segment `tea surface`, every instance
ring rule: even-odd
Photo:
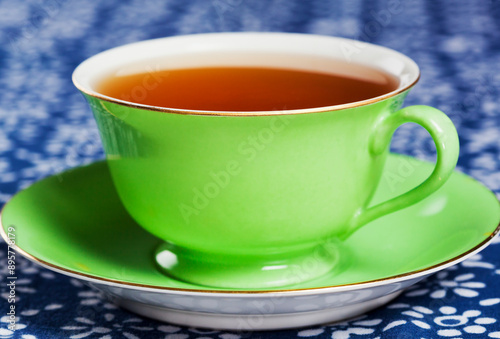
[[[266,111],[299,109],[329,106],[360,101],[376,97],[392,91],[398,87],[397,80],[392,75],[371,68],[363,75],[365,68],[360,66],[352,76],[330,73],[321,73],[290,69],[247,67],[220,67],[172,69],[121,76],[111,76],[102,81],[98,87],[98,92],[111,97],[136,103],[169,108],[212,111]]]

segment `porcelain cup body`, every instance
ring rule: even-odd
[[[416,106],[401,109],[404,97],[419,78],[419,69],[411,59],[395,51],[378,46],[345,39],[311,35],[275,33],[219,33],[157,39],[123,46],[99,54],[82,63],[75,71],[73,79],[90,104],[98,126],[115,186],[126,209],[142,227],[162,240],[163,244],[156,251],[156,260],[166,273],[181,279],[205,285],[232,288],[257,288],[283,286],[314,278],[331,270],[342,256],[341,241],[369,221],[417,202],[437,190],[452,172],[458,155],[458,143],[455,128],[444,114],[430,107]],[[396,77],[400,83],[397,89],[380,97],[345,105],[297,110],[280,110],[264,112],[225,112],[195,111],[144,106],[133,102],[133,95],[147,95],[147,88],[155,85],[154,69],[211,66],[247,66],[276,67],[328,72],[327,64],[307,62],[311,58],[334,59],[378,68]],[[416,189],[379,205],[370,207],[370,201],[381,177],[392,134],[397,127],[405,122],[416,122],[427,128],[436,142],[438,157],[435,173]],[[150,72],[149,76],[127,101],[104,96],[97,91],[98,84],[105,77],[118,72]]]

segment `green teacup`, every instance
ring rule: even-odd
[[[459,146],[456,130],[447,116],[438,110],[427,106],[413,106],[400,109],[404,98],[419,77],[418,67],[411,59],[390,49],[347,39],[310,35],[275,33],[220,33],[157,39],[123,46],[101,53],[83,62],[74,72],[73,81],[90,103],[98,125],[114,183],[125,208],[141,226],[164,241],[156,251],[155,258],[166,273],[179,279],[202,285],[234,289],[282,287],[318,277],[333,269],[346,254],[341,249],[342,240],[372,220],[416,203],[436,191],[448,178],[456,165]],[[194,111],[147,106],[102,95],[96,89],[101,80],[118,71],[141,72],[153,69],[229,65],[308,69],[322,67],[302,61],[309,57],[319,57],[356,63],[384,70],[399,79],[398,89],[377,98],[334,106],[292,110],[245,112]],[[370,206],[370,200],[382,175],[391,137],[397,127],[407,122],[414,122],[426,128],[434,140],[437,150],[437,163],[431,176],[419,186],[402,195],[375,206]]]

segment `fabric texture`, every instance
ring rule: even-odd
[[[230,0],[173,0],[121,1],[32,0],[32,1],[0,1],[0,204],[4,203],[15,193],[41,178],[104,158],[96,126],[87,104],[71,82],[71,73],[80,62],[101,51],[124,44],[145,39],[193,33],[231,31],[275,31],[323,34],[363,40],[391,48],[406,54],[418,63],[422,72],[420,83],[408,95],[405,105],[419,104],[430,105],[446,112],[457,127],[461,143],[458,169],[481,181],[498,195],[500,191],[500,1],[372,0],[311,1],[289,0],[256,1]],[[498,239],[482,252],[415,285],[389,304],[351,321],[296,330],[242,333],[185,328],[140,317],[116,307],[98,293],[77,280],[44,269],[24,259],[17,258],[17,331],[8,331],[7,245],[0,245],[0,338],[166,338],[170,339],[201,338],[237,339],[244,338],[500,338],[500,247]],[[391,146],[393,151],[431,160],[436,156],[433,143],[424,128],[408,124],[397,131]]]

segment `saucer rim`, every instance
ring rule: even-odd
[[[400,282],[430,275],[459,263],[486,248],[496,235],[500,233],[500,222],[494,232],[478,245],[462,254],[450,259],[426,268],[388,277],[365,281],[338,285],[304,288],[268,290],[212,290],[206,289],[202,290],[196,289],[181,288],[141,284],[101,277],[75,271],[49,263],[30,254],[15,245],[14,246],[15,251],[31,261],[36,263],[41,266],[63,275],[83,280],[94,283],[136,290],[138,289],[146,291],[157,292],[167,292],[187,294],[234,295],[247,295],[251,296],[277,294],[283,295],[295,293],[332,293],[356,290]],[[7,239],[0,219],[0,234],[4,240]]]
[[[432,274],[438,271],[454,265],[464,260],[485,248],[500,232],[500,221],[494,231],[488,233],[486,238],[477,245],[462,253],[454,257],[431,266],[416,270],[383,278],[338,285],[304,288],[286,289],[264,290],[244,290],[199,289],[171,287],[142,284],[107,278],[80,272],[53,264],[40,259],[21,248],[17,244],[9,245],[10,240],[5,231],[2,221],[2,216],[4,211],[13,199],[19,194],[39,183],[54,177],[68,173],[75,170],[97,165],[97,164],[106,162],[106,160],[99,160],[88,164],[69,169],[44,178],[38,181],[14,194],[4,206],[0,209],[0,234],[7,245],[26,258],[46,268],[64,275],[100,284],[111,285],[117,285],[121,288],[135,289],[139,288],[145,290],[179,293],[233,295],[285,294],[301,292],[311,292],[315,293],[320,292],[328,293],[367,288],[388,283],[393,283],[417,278],[423,276]],[[493,192],[483,184],[477,180],[465,174],[455,170],[454,175],[459,174],[475,181],[492,194],[500,206],[500,201]],[[390,152],[390,156],[408,158],[419,161],[423,163],[430,163],[430,162],[409,156]]]

